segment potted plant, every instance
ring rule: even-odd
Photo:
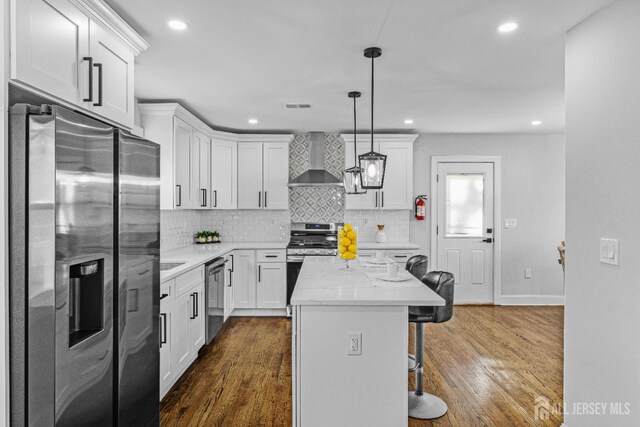
[[[197,244],[207,243],[206,242],[206,232],[204,231],[200,231],[195,234],[195,239]]]
[[[219,243],[220,241],[220,235],[217,231],[213,231],[212,233],[211,231],[212,241],[214,243]]]

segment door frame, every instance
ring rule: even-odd
[[[438,201],[437,177],[438,167],[439,163],[492,163],[494,167],[494,231],[493,235],[494,241],[493,252],[493,304],[498,305],[502,304],[501,297],[501,226],[502,222],[501,209],[501,156],[457,155],[451,156],[431,156],[431,189],[430,222],[431,234],[430,249],[432,265],[437,266],[438,256],[437,235],[436,231],[437,223]]]

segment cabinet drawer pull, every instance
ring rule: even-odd
[[[89,73],[88,77],[89,91],[89,97],[82,100],[85,102],[93,102],[93,70],[94,66],[92,57],[83,57],[83,61],[84,60],[89,62]]]
[[[162,300],[170,295],[165,293],[161,295],[160,300]]]
[[[277,255],[265,255],[265,258],[277,258]]]
[[[102,106],[103,98],[103,64],[99,63],[95,63],[94,65],[98,70],[98,101],[93,104],[95,106]]]

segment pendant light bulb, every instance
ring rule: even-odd
[[[374,60],[382,55],[382,50],[377,47],[371,47],[364,50],[364,56],[371,59],[371,151],[362,155],[358,156],[360,168],[367,173],[362,175],[362,187],[365,189],[382,189],[383,187],[387,156],[374,151]]]

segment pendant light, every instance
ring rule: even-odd
[[[375,58],[380,57],[382,53],[381,49],[377,47],[371,47],[364,50],[364,56],[371,59],[371,151],[359,156],[358,155],[362,178],[362,187],[365,189],[379,189],[383,188],[386,160],[387,156],[374,151],[374,62]]]
[[[353,91],[348,93],[348,97],[353,99],[353,105],[354,127],[353,134],[354,138],[354,166],[343,171],[343,181],[346,194],[364,194],[368,191],[362,188],[362,170],[358,165],[356,130],[356,99],[361,96],[361,92]]]

